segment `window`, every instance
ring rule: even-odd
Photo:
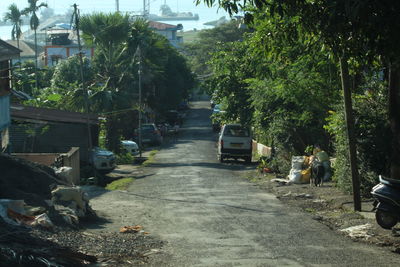
[[[248,137],[250,136],[250,132],[248,128],[241,126],[226,126],[224,133],[225,136],[238,137]]]

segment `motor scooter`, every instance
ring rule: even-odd
[[[380,175],[379,178],[380,183],[373,187],[371,193],[375,199],[374,203],[375,217],[377,222],[382,228],[386,229],[390,229],[397,224],[400,220],[400,180],[395,180],[390,178],[384,177]]]

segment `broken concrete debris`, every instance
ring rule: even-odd
[[[364,239],[368,240],[372,235],[367,232],[371,229],[372,225],[368,223],[365,224],[359,225],[358,225],[339,230],[346,234],[351,238],[356,239]]]

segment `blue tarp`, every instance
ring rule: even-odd
[[[10,99],[9,95],[4,95],[6,96],[0,96],[0,131],[1,131],[10,125]]]

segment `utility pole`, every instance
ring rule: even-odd
[[[117,12],[121,11],[119,9],[119,0],[116,0],[116,12]]]
[[[80,40],[79,23],[79,11],[76,4],[73,5],[74,8],[75,24],[77,35],[78,48],[79,54],[78,52],[80,63],[80,76],[82,89],[84,96],[85,108],[88,137],[88,154],[87,152],[88,158],[89,163],[90,161],[90,154],[92,150],[92,139],[90,123],[89,114],[89,105],[88,92],[87,88],[84,83],[83,62],[83,54]]]
[[[360,183],[358,169],[356,150],[356,142],[354,126],[354,121],[352,105],[349,77],[347,58],[343,52],[343,55],[339,58],[340,62],[340,66],[342,87],[344,94],[344,101],[346,120],[349,148],[350,164],[352,180],[354,207],[354,211],[361,211]]]
[[[142,158],[142,113],[142,57],[141,52],[140,45],[139,43],[137,50],[137,54],[139,58],[138,80],[139,86],[139,105],[138,124],[139,134],[138,132],[139,142],[139,157]]]
[[[150,1],[148,0],[143,0],[143,16],[144,18],[148,18],[148,16],[150,12]]]

